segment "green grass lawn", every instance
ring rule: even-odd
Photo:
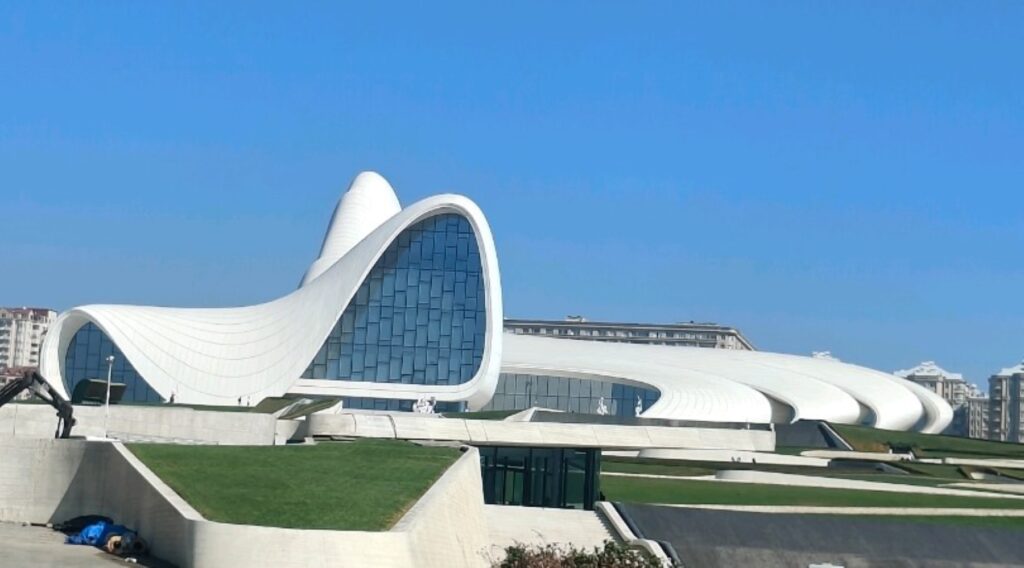
[[[918,457],[932,457],[995,458],[1024,459],[1024,444],[970,439],[961,437],[925,434],[909,432],[884,430],[861,426],[833,424],[832,427],[858,451],[887,451],[890,445],[905,446],[913,448]]]
[[[310,446],[192,446],[157,444],[129,444],[130,450],[207,519],[221,522],[291,528],[349,530],[388,530],[461,454],[456,448],[422,447],[405,442],[367,439],[348,443],[327,443]]]
[[[669,480],[646,478],[634,478],[602,475],[601,480],[601,490],[608,500],[638,503],[685,504],[828,506],[843,507],[928,507],[971,508],[1024,508],[1024,500],[936,495],[906,494],[887,492],[774,485],[694,480]]]

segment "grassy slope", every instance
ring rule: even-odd
[[[974,497],[963,497],[836,489],[692,480],[671,480],[601,476],[601,489],[608,500],[641,503],[688,504],[831,506],[842,507],[938,507],[961,508],[1024,508],[1024,500]]]
[[[978,440],[951,436],[933,435],[910,432],[883,430],[868,427],[833,424],[833,428],[857,450],[866,451],[887,451],[890,445],[913,447],[919,457],[1007,458],[1014,459],[1024,459],[1024,444]]]
[[[190,446],[151,444],[131,444],[128,448],[207,519],[223,522],[292,528],[350,530],[386,530],[396,522],[405,512],[459,456],[458,450],[451,448],[424,448],[404,442],[373,440],[361,440],[348,444],[326,444],[288,447]]]

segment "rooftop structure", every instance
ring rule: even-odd
[[[505,332],[521,335],[537,335],[562,338],[655,345],[700,347],[724,349],[754,350],[753,346],[738,329],[713,323],[682,322],[676,323],[635,323],[591,321],[582,316],[568,316],[563,320],[504,319]]]

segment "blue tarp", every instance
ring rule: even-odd
[[[98,521],[84,527],[79,533],[70,535],[66,539],[66,544],[74,544],[91,545],[101,547],[105,545],[111,536],[120,535],[124,535],[130,533],[134,534],[131,530],[124,526],[104,521]]]

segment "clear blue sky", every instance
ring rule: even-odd
[[[373,168],[389,178],[405,204],[444,190],[467,194],[487,212],[499,246],[507,315],[649,321],[715,321],[737,326],[761,348],[796,353],[830,349],[842,359],[892,371],[930,358],[977,381],[1024,356],[1024,5],[1009,2],[789,3],[342,3],[260,4],[58,3],[24,2],[0,7],[0,305],[70,306],[98,302],[196,306],[238,305],[269,299],[292,290],[314,256],[335,202],[357,171]]]

